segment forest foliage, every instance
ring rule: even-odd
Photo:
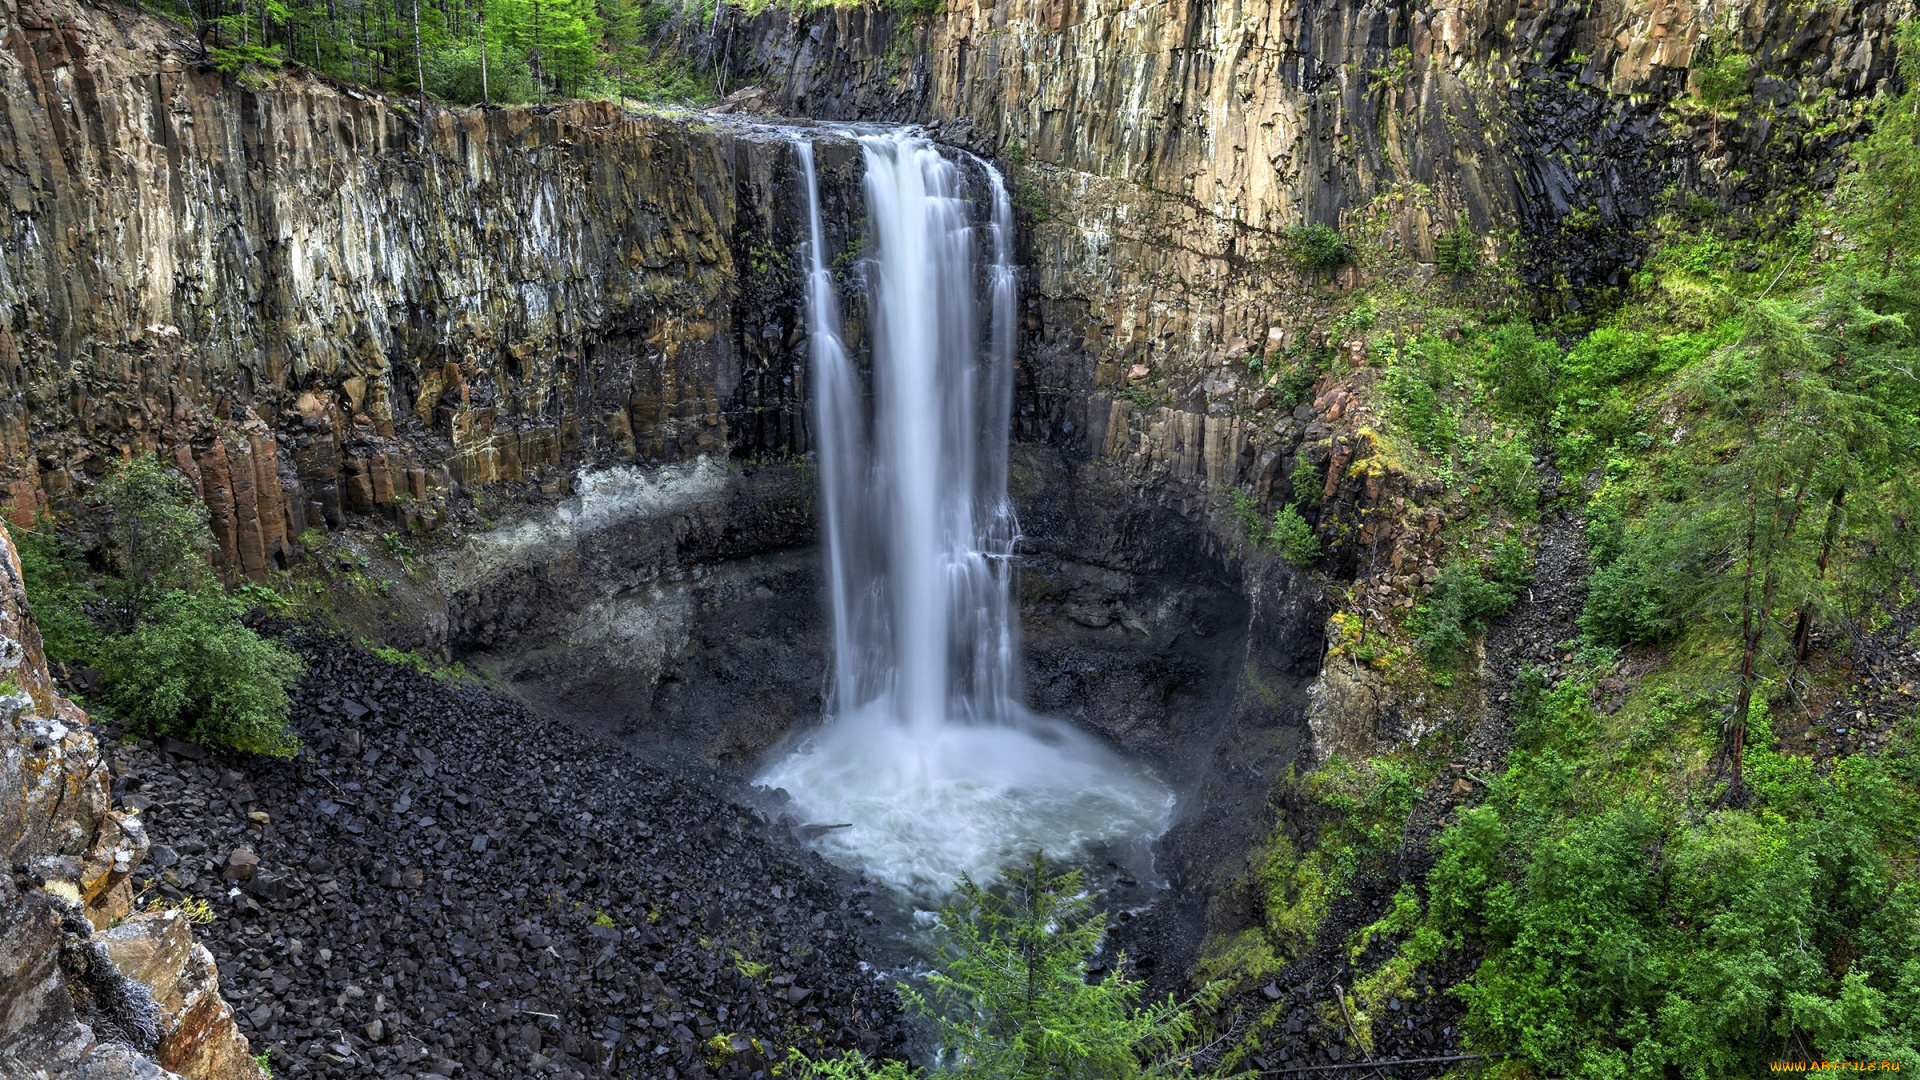
[[[930,1022],[938,1037],[941,1064],[931,1074],[956,1080],[1141,1080],[1218,1075],[1201,1063],[1200,1017],[1218,1001],[1210,991],[1188,1001],[1145,999],[1142,984],[1128,976],[1125,956],[1117,957],[1110,972],[1096,976],[1093,964],[1106,932],[1105,916],[1095,911],[1079,871],[1062,871],[1037,852],[987,886],[962,878],[955,899],[939,912],[940,955],[922,990],[904,983],[898,989],[909,1013]],[[789,1074],[801,1080],[914,1080],[928,1074],[897,1062],[873,1061],[856,1052],[812,1060],[796,1052],[788,1063]]]
[[[1463,766],[1478,796],[1438,837],[1434,869],[1399,891],[1388,914],[1353,942],[1355,957],[1375,934],[1393,942],[1391,955],[1353,977],[1359,1031],[1386,1014],[1382,985],[1406,994],[1406,972],[1444,955],[1476,958],[1474,974],[1450,990],[1464,1004],[1466,1049],[1508,1054],[1501,1075],[1705,1080],[1764,1072],[1770,1060],[1920,1061],[1920,705],[1909,685],[1894,723],[1847,711],[1880,735],[1816,754],[1826,711],[1862,692],[1866,668],[1920,651],[1920,250],[1920,32],[1901,31],[1902,92],[1885,99],[1837,185],[1726,212],[1709,192],[1673,190],[1632,283],[1600,307],[1546,322],[1511,304],[1419,313],[1409,333],[1374,332],[1368,343],[1386,398],[1382,445],[1410,468],[1464,494],[1465,512],[1448,536],[1455,549],[1399,626],[1420,657],[1386,671],[1444,698],[1472,641],[1528,588],[1523,546],[1550,510],[1583,520],[1590,567],[1575,640],[1524,643],[1552,658],[1516,677],[1507,709],[1514,742],[1503,764]],[[1325,776],[1436,776],[1450,752],[1431,745],[1352,762],[1336,759],[1290,785],[1312,812],[1303,838],[1277,835],[1251,882],[1267,894],[1259,943],[1221,942],[1211,971],[1251,982],[1310,945],[1332,900],[1372,873],[1388,874],[1407,814],[1395,805],[1384,841],[1357,843]],[[1746,61],[1719,60],[1700,82],[1717,103],[1742,91]],[[1549,505],[1539,480],[1543,463],[1558,472]],[[1441,287],[1472,293],[1464,276]]]
[[[715,97],[714,53],[708,39],[717,14],[712,0],[143,0],[148,9],[191,25],[206,47],[209,61],[222,72],[243,73],[295,63],[332,77],[395,93],[424,95],[444,102],[522,104],[582,97],[625,97],[648,101],[699,103]]]
[[[216,70],[245,77],[292,64],[384,92],[419,96],[453,104],[534,104],[573,98],[609,98],[688,105],[712,101],[723,91],[731,14],[759,14],[776,0],[751,0],[730,6],[723,0],[139,0],[145,9],[191,26]],[[938,10],[938,0],[887,0],[917,15]],[[803,9],[840,0],[789,0]]]

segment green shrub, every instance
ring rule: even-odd
[[[1285,235],[1285,248],[1289,258],[1303,267],[1321,271],[1331,271],[1346,266],[1352,259],[1352,251],[1335,228],[1324,224],[1316,223],[1289,228]]]
[[[153,454],[135,457],[110,473],[96,487],[89,501],[105,516],[106,552],[116,579],[114,587],[127,613],[136,616],[152,599],[173,591],[195,591],[211,581],[208,559],[213,543],[206,508],[180,474],[166,467]]]
[[[1591,396],[1596,392],[1648,373],[1660,364],[1661,356],[1658,346],[1645,335],[1612,328],[1602,328],[1593,331],[1572,348],[1556,365],[1556,397],[1565,401]]]
[[[1499,327],[1489,338],[1481,367],[1481,376],[1504,415],[1535,430],[1541,429],[1546,417],[1547,403],[1552,399],[1551,388],[1552,371],[1560,356],[1557,346],[1539,336],[1529,323],[1511,322]]]
[[[1325,367],[1325,353],[1295,347],[1285,354],[1284,360],[1280,355],[1265,357],[1262,363],[1263,369],[1280,368],[1280,373],[1270,386],[1271,406],[1278,411],[1289,412],[1306,400],[1313,386]]]
[[[99,666],[107,681],[106,704],[120,715],[150,731],[254,753],[290,756],[299,745],[286,729],[290,692],[304,668],[300,659],[283,646],[266,639],[241,622],[246,603],[216,590],[194,593],[176,590],[158,597],[134,631],[106,641],[99,647]]]
[[[217,28],[216,43],[207,49],[207,55],[216,70],[225,75],[237,75],[250,66],[277,70],[284,62],[285,57],[279,45],[263,46],[239,40],[256,29],[251,23],[252,16],[243,13],[238,15],[227,15],[212,20]],[[227,35],[223,42],[218,34]]]
[[[1537,509],[1540,486],[1533,455],[1522,438],[1499,439],[1488,446],[1479,464],[1482,483],[1498,503],[1524,517],[1531,516]]]
[[[1275,513],[1267,534],[1267,543],[1278,551],[1282,558],[1295,567],[1305,568],[1319,557],[1321,548],[1313,527],[1293,506],[1286,506]]]
[[[1597,568],[1588,581],[1588,593],[1579,622],[1584,632],[1606,644],[1655,643],[1670,640],[1679,633],[1709,583],[1707,541],[1700,531],[1698,519],[1677,509],[1664,509],[1647,521],[1631,527],[1622,526],[1617,510],[1597,506],[1589,525],[1590,548]]]
[[[22,530],[12,535],[20,558],[29,608],[41,633],[48,659],[71,664],[92,665],[102,637],[89,612],[103,600],[77,549],[46,530]]]
[[[1446,454],[1459,437],[1460,423],[1458,414],[1445,393],[1455,388],[1457,380],[1452,349],[1445,342],[1423,338],[1395,351],[1387,371],[1386,390],[1393,407],[1391,416],[1416,444],[1436,455]]]
[[[1228,495],[1230,507],[1235,518],[1250,541],[1257,547],[1263,539],[1260,515],[1253,498],[1246,490],[1235,488],[1230,490]]]
[[[1518,540],[1510,539],[1500,543],[1490,564],[1483,568],[1464,558],[1455,558],[1443,566],[1427,601],[1415,608],[1407,626],[1420,643],[1430,664],[1443,665],[1449,662],[1468,645],[1472,638],[1484,630],[1486,621],[1510,610],[1531,576],[1526,549]]]
[[[1739,51],[1729,50],[1701,63],[1693,69],[1692,80],[1694,97],[1708,108],[1719,111],[1737,108],[1750,89],[1753,63]]]

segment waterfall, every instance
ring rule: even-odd
[[[1057,858],[1151,839],[1164,830],[1173,799],[1154,777],[1068,724],[1027,711],[1020,694],[1018,624],[1012,585],[1018,528],[1007,488],[1017,296],[1011,205],[999,175],[979,161],[991,191],[984,267],[965,174],[932,143],[911,131],[862,136],[870,256],[864,266],[871,319],[872,422],[852,349],[843,340],[839,304],[827,258],[811,144],[796,146],[809,206],[807,306],[829,605],[834,627],[833,675],[826,723],[796,748],[770,764],[756,782],[786,790],[809,821],[852,825],[822,837],[823,852],[913,896],[938,897],[962,874],[989,879],[1000,866],[1039,847]],[[985,281],[984,320],[977,286]]]

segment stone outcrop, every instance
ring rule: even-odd
[[[0,743],[0,849],[8,872],[0,876],[0,1072],[9,1077],[185,1077],[189,1080],[258,1080],[262,1075],[221,996],[211,955],[193,940],[187,920],[175,911],[134,912],[131,882],[149,846],[137,814],[112,808],[107,764],[85,714],[54,690],[20,584],[19,564],[10,539],[0,526]]]

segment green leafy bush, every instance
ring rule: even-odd
[[[1604,326],[1590,333],[1571,349],[1557,364],[1556,395],[1562,400],[1575,400],[1645,374],[1660,364],[1660,348],[1647,336]]]
[[[1306,400],[1313,386],[1325,367],[1325,353],[1296,346],[1285,354],[1268,356],[1262,360],[1262,368],[1271,370],[1277,367],[1279,372],[1270,385],[1271,407],[1282,412],[1290,411]]]
[[[1293,506],[1286,506],[1274,514],[1267,536],[1268,543],[1292,566],[1304,568],[1319,557],[1321,548],[1313,527]]]
[[[1551,400],[1552,371],[1561,354],[1557,346],[1539,336],[1529,323],[1511,322],[1497,328],[1487,341],[1481,367],[1481,377],[1503,414],[1534,429],[1542,427],[1546,416],[1545,404]]]
[[[89,613],[103,601],[99,590],[75,547],[52,534],[51,530],[22,530],[12,535],[20,558],[30,609],[42,636],[47,657],[54,661],[83,665],[93,664],[102,636]]]
[[[289,757],[299,745],[286,729],[290,692],[304,668],[300,659],[283,646],[267,640],[240,621],[246,610],[245,602],[215,590],[196,593],[175,590],[158,598],[135,630],[102,643],[97,660],[109,686],[105,700],[114,711],[149,730],[249,752]]]
[[[1324,224],[1316,223],[1289,228],[1285,235],[1285,248],[1290,259],[1304,267],[1321,271],[1331,271],[1346,266],[1352,259],[1352,251],[1335,228]]]
[[[1497,439],[1487,446],[1479,462],[1480,477],[1489,494],[1501,505],[1527,518],[1537,510],[1540,486],[1533,455],[1522,438]]]
[[[1751,85],[1753,65],[1747,56],[1732,48],[1715,56],[1707,52],[1711,58],[1694,67],[1691,78],[1694,95],[1704,106],[1717,111],[1736,108],[1746,96]]]
[[[1407,627],[1421,643],[1429,663],[1443,666],[1468,646],[1470,639],[1485,630],[1485,621],[1509,611],[1532,575],[1526,549],[1518,540],[1508,539],[1497,547],[1493,560],[1484,568],[1465,558],[1455,558],[1443,566],[1427,601],[1415,608]]]
[[[173,591],[194,591],[211,582],[208,559],[213,543],[206,508],[179,473],[166,467],[153,455],[137,456],[108,474],[91,493],[90,502],[105,519],[106,553],[115,577],[112,585],[128,614],[135,615],[155,598]]]
[[[1656,643],[1671,640],[1682,629],[1708,581],[1706,566],[1709,555],[1703,537],[1677,514],[1667,512],[1654,522],[1625,529],[1603,517],[1588,532],[1599,539],[1593,551],[1598,567],[1588,581],[1588,593],[1580,619],[1582,631],[1606,644]]]

